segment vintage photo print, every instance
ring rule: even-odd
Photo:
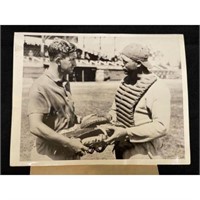
[[[188,98],[186,64],[184,36],[180,34],[136,34],[119,34],[35,33],[14,33],[13,62],[13,92],[10,166],[76,165],[134,165],[181,164],[190,164],[189,128],[188,111]]]

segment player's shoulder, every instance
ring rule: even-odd
[[[170,91],[168,86],[166,80],[162,79],[161,80],[158,76],[157,79],[153,85],[151,87],[151,91],[156,94],[159,95],[167,94],[170,95]]]
[[[35,80],[33,83],[32,88],[31,86],[31,90],[40,90],[47,87],[49,85],[49,81],[46,75],[44,74],[41,75],[41,76],[36,79]]]

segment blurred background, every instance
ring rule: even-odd
[[[133,42],[142,44],[148,47],[151,55],[149,59],[153,66],[152,71],[161,78],[166,79],[174,79],[181,78],[181,67],[180,56],[179,41],[177,38],[160,36],[161,37],[150,36],[146,37],[142,36],[133,37],[129,36],[100,36],[96,35],[92,36],[50,36],[41,35],[39,36],[24,36],[24,78],[37,78],[43,71],[45,67],[48,67],[48,62],[49,62],[47,49],[49,44],[53,41],[55,37],[59,37],[74,43],[77,47],[77,67],[74,71],[73,75],[69,77],[70,81],[84,82],[87,81],[106,81],[110,80],[113,81],[123,79],[123,73],[119,56],[122,49],[128,44]]]

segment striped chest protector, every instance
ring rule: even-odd
[[[117,117],[117,121],[121,123],[126,127],[129,127],[134,126],[134,111],[137,104],[142,97],[146,92],[153,84],[155,81],[156,83],[157,78],[155,75],[151,74],[149,75],[145,75],[143,76],[133,85],[126,83],[125,78],[123,81],[120,85],[115,96],[116,109]]]

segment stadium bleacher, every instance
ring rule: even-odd
[[[84,52],[82,49],[78,49],[77,52],[77,67],[81,69],[76,69],[78,70],[84,70],[86,73],[89,69],[94,71],[94,67],[97,70],[104,70],[104,73],[106,77],[110,74],[111,80],[119,80],[122,76],[123,78],[123,73],[121,65],[122,64],[120,60],[116,55],[110,59],[107,58],[106,55],[102,55],[95,53],[88,52]],[[30,76],[31,73],[34,74],[34,78],[38,77],[42,72],[42,69],[38,71],[38,67],[41,68],[47,68],[49,60],[47,52],[48,45],[44,45],[43,55],[41,52],[41,45],[37,44],[32,44],[24,42],[24,67],[27,68],[24,72],[24,76]],[[159,64],[160,65],[156,65],[153,71],[159,77],[163,79],[172,79],[181,78],[180,70],[170,69],[163,65]],[[37,73],[35,72],[33,71],[37,71]]]
[[[31,50],[33,52],[33,56],[38,57],[42,57],[41,52],[41,45],[36,45],[38,44],[33,45],[25,43],[24,44],[24,56],[29,56],[29,51]],[[45,44],[44,49],[45,53],[47,51],[47,47]]]

